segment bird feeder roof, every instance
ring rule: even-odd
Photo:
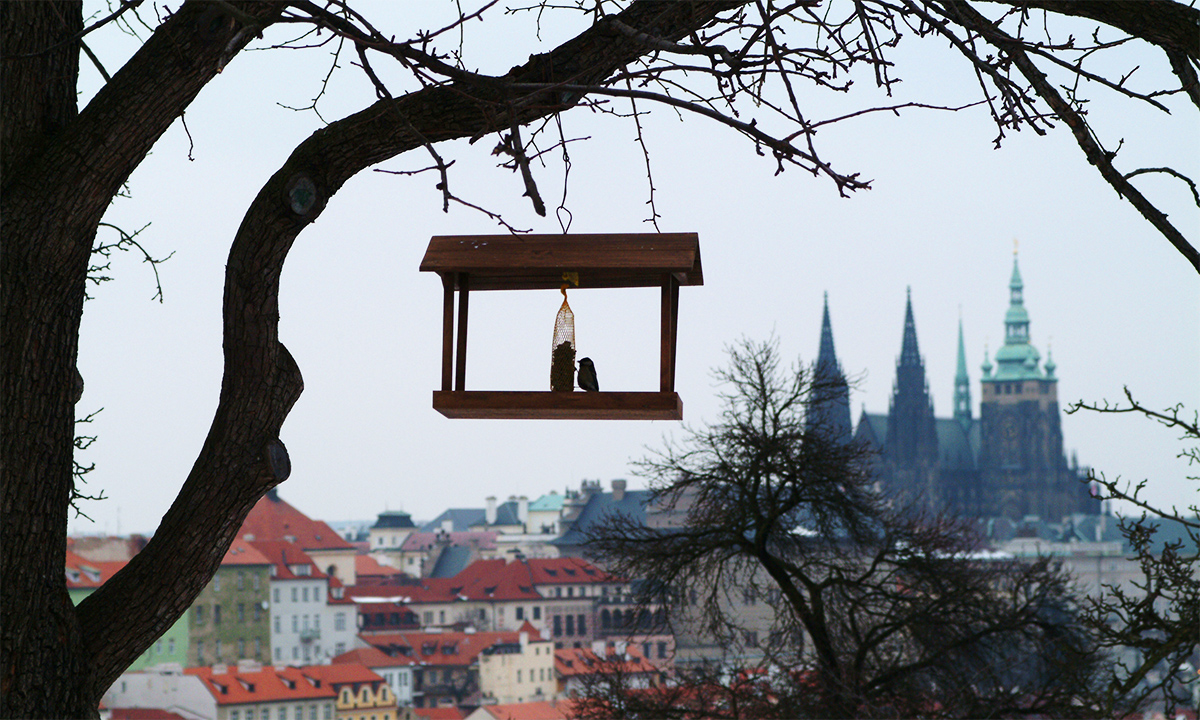
[[[563,282],[563,272],[578,272],[579,288],[661,287],[664,274],[672,274],[680,285],[703,285],[698,237],[697,233],[645,233],[636,234],[433,236],[419,270],[436,272],[446,277],[460,272],[470,275],[470,290],[504,290],[557,289]]]

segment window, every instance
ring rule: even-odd
[[[251,708],[246,710],[246,720],[255,720],[255,712],[253,708]]]
[[[643,643],[642,647],[643,657],[647,658],[651,657],[651,644],[648,642]]]
[[[334,629],[337,631],[343,631],[346,629],[345,614],[344,612],[339,612],[335,614],[335,625]]]
[[[302,626],[303,630],[309,630],[309,615],[305,613],[302,617]]]
[[[556,614],[553,618],[553,633],[554,637],[560,637],[562,634],[562,617]]]
[[[274,651],[274,657],[276,661],[282,661],[282,648],[278,646],[275,646]]]
[[[346,647],[344,642],[337,642],[335,648],[335,654],[340,655],[346,652]]]
[[[754,587],[748,587],[743,589],[743,600],[745,605],[751,606],[756,605],[757,599]]]
[[[155,646],[155,651],[155,655],[162,654],[163,650],[163,641],[161,637],[157,642]]]
[[[294,708],[294,720],[303,720],[303,707],[300,705],[296,705]]]
[[[167,654],[175,654],[175,638],[168,638],[167,645]]]
[[[194,609],[194,620],[197,625],[203,625],[205,621],[204,614],[204,605],[196,605]]]
[[[298,647],[293,645],[292,650],[292,659],[295,660],[299,659],[299,651]]]
[[[326,703],[324,707],[324,720],[332,720],[332,705],[327,703]]]
[[[577,616],[577,623],[578,633],[581,635],[586,635],[585,615],[581,614]]]
[[[519,621],[524,620],[524,607],[518,606],[515,610],[515,619]]]
[[[298,602],[298,587],[291,587],[291,598],[292,602]]]
[[[521,684],[522,680],[522,671],[518,668],[516,675],[516,682]]]
[[[657,643],[657,657],[660,659],[667,659],[667,644],[664,640]]]
[[[281,616],[276,615],[273,619],[274,623],[274,633],[279,634],[281,633]]]
[[[295,615],[292,615],[292,633],[299,633],[299,616]]]
[[[197,664],[202,666],[207,664],[204,657],[204,640],[198,640],[196,644],[197,658]]]
[[[425,611],[423,614],[423,624],[427,626],[432,625],[433,621],[433,615],[432,611]]]
[[[260,575],[256,574],[252,576],[252,588],[257,591],[260,587]],[[268,720],[266,717],[262,720]]]
[[[282,706],[278,708],[277,716],[277,720],[286,720],[287,716],[287,710],[286,706]]]
[[[532,609],[532,619],[537,620],[541,618],[541,610],[540,606],[534,606]]]
[[[562,588],[560,587],[556,587],[555,590],[555,597],[562,597]]]
[[[261,606],[256,602],[253,606],[253,620],[256,624],[261,621]]]
[[[244,603],[238,603],[237,607],[238,623],[245,623],[245,607]]]
[[[308,602],[309,598],[309,589],[305,586],[302,590],[302,601]]]
[[[214,576],[213,583],[213,587],[214,591],[221,591],[221,576],[222,575],[218,574]]]
[[[246,658],[246,644],[244,638],[238,638],[238,658]]]
[[[575,635],[575,617],[571,615],[566,615],[566,635]]]
[[[245,590],[245,575],[244,571],[237,571],[237,580],[236,584],[237,590]],[[249,713],[252,711],[246,711]]]
[[[445,610],[439,610],[439,624],[446,624],[446,615]]]
[[[273,591],[273,602],[278,605],[281,601],[280,596],[280,589],[276,587]]]
[[[231,710],[229,716],[231,720],[240,720],[240,715],[238,710]]]
[[[567,590],[567,597],[573,597],[575,588],[573,587],[568,587]]]
[[[222,661],[222,641],[218,638],[214,643],[214,652],[215,658],[218,663]]]
[[[320,627],[320,616],[321,615],[317,614],[313,616],[313,628],[319,631]]]
[[[313,597],[314,601],[319,602],[321,601],[321,591],[320,587],[314,587],[313,590]]]
[[[213,609],[213,625],[219,625],[221,621],[221,604],[214,604]]]
[[[481,621],[486,619],[486,612],[484,608],[480,608],[478,612],[478,616]]]

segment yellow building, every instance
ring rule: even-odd
[[[482,702],[504,704],[551,700],[556,697],[555,654],[553,641],[544,639],[527,623],[518,636],[518,642],[498,643],[482,651],[479,657],[479,679]]]
[[[397,720],[398,705],[396,696],[381,675],[361,665],[348,663],[303,667],[301,672],[313,682],[333,689],[335,696],[334,706],[337,720]]]

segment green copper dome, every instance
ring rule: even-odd
[[[1005,315],[1005,342],[995,353],[996,373],[987,379],[999,381],[1027,379],[1041,379],[1045,377],[1039,368],[1040,354],[1029,342],[1029,315],[1023,303],[1023,283],[1019,270],[1016,254],[1014,252],[1014,263],[1010,286],[1010,305]]]

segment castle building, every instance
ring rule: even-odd
[[[853,437],[875,451],[874,471],[882,492],[937,510],[945,509],[969,517],[1002,516],[1017,520],[1033,515],[1054,521],[1074,513],[1097,514],[1100,509],[1083,480],[1086,475],[1077,465],[1068,463],[1064,454],[1057,391],[1056,365],[1050,357],[1041,365],[1039,352],[1030,342],[1029,315],[1024,305],[1023,284],[1015,255],[1008,308],[1005,317],[1005,342],[995,355],[995,365],[986,356],[982,367],[980,417],[973,418],[961,320],[959,331],[952,417],[936,418],[922,355],[919,350],[910,289],[907,299],[901,347],[888,414],[862,413]],[[816,377],[820,377],[828,337],[829,362],[836,368],[826,302]],[[836,409],[836,405],[823,397],[815,397],[814,416],[823,417]]]

